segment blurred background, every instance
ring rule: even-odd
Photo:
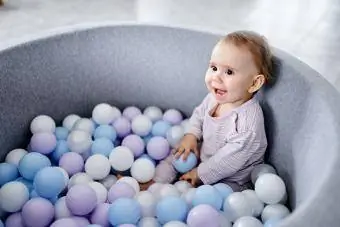
[[[4,0],[5,4],[0,9],[0,48],[6,45],[6,42],[29,35],[64,26],[82,23],[95,23],[103,21],[152,23],[192,28],[200,30],[216,32],[223,34],[234,30],[247,29],[254,30],[266,36],[272,46],[282,49],[308,64],[317,71],[340,91],[340,32],[339,28],[340,20],[340,0],[323,0],[319,1],[305,0],[180,0]]]

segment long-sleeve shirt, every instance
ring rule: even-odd
[[[250,181],[250,174],[255,165],[263,163],[264,159],[264,155],[267,147],[267,140],[265,130],[263,113],[260,104],[254,97],[238,107],[218,117],[213,117],[213,114],[218,104],[210,92],[204,99],[199,106],[195,108],[189,121],[190,125],[186,133],[191,133],[201,142],[200,157],[201,162],[197,168],[198,176],[204,184],[213,184],[219,182],[227,183],[235,190],[237,191],[248,186]],[[156,173],[154,179],[155,182],[170,183],[175,180],[177,173],[172,164],[173,156],[171,155],[164,160],[160,162],[156,168]]]

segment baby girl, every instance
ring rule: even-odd
[[[253,32],[247,31],[238,31],[229,34],[221,39],[213,49],[209,65],[205,77],[205,84],[210,92],[194,110],[190,120],[190,127],[174,152],[164,160],[160,162],[156,169],[156,174],[152,182],[171,183],[176,179],[177,173],[172,164],[173,158],[182,158],[186,160],[190,152],[194,152],[200,160],[200,164],[189,172],[181,176],[179,180],[185,180],[196,186],[203,184],[214,184],[219,182],[226,183],[236,191],[240,191],[250,187],[250,174],[255,165],[263,163],[267,144],[263,113],[259,103],[254,95],[266,83],[271,79],[272,58],[269,46],[265,38]]]

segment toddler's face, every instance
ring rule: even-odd
[[[254,78],[258,73],[250,52],[245,49],[240,48],[229,42],[220,42],[214,47],[211,57],[209,67],[206,73],[205,81],[208,89],[214,96],[218,103],[222,104],[227,103],[235,103],[248,100],[251,96],[250,88],[253,84]]]

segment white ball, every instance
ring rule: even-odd
[[[119,108],[118,108],[114,106],[112,106],[113,112],[113,118],[112,122],[113,122],[122,116],[122,114]]]
[[[151,132],[152,126],[152,122],[147,116],[143,115],[137,115],[132,121],[131,128],[134,133],[140,136],[146,136]]]
[[[56,126],[55,122],[50,116],[44,115],[39,115],[32,120],[30,125],[30,129],[32,133],[32,134],[44,132],[49,133],[54,133],[56,128]]]
[[[155,217],[156,215],[156,202],[157,202],[155,197],[151,192],[147,191],[142,191],[137,194],[136,195],[136,199],[139,204],[140,204],[142,213],[142,217]]]
[[[97,197],[97,204],[101,204],[106,202],[107,200],[108,195],[108,191],[101,183],[93,181],[94,182],[90,182],[89,185],[96,193]]]
[[[18,166],[20,161],[28,152],[26,150],[22,149],[15,149],[11,151],[7,154],[5,161],[5,162],[13,164],[17,166]]]
[[[275,204],[280,202],[284,197],[286,193],[286,188],[283,180],[278,176],[274,174],[270,173],[265,173],[267,174],[262,174],[257,180],[255,183],[255,191],[258,196],[264,203],[269,204]]]
[[[184,131],[183,127],[179,125],[175,125],[168,130],[166,134],[166,137],[168,141],[171,146],[171,147],[175,148],[178,144],[184,135]]]
[[[188,225],[182,222],[178,221],[171,221],[162,226],[165,227],[188,227]]]
[[[72,176],[69,181],[68,188],[69,189],[75,185],[82,184],[88,184],[94,180],[87,174],[83,172],[79,172],[81,173],[77,173]]]
[[[158,200],[159,200],[165,197],[170,196],[175,196],[180,197],[181,195],[177,188],[174,185],[170,184],[164,184],[161,189],[159,193],[159,196]]]
[[[136,194],[140,192],[140,188],[139,184],[134,178],[130,177],[124,177],[120,178],[117,182],[117,183],[122,182],[124,182],[130,185],[135,190]]]
[[[156,198],[160,197],[159,196],[160,191],[162,188],[164,184],[156,182],[154,183],[148,187],[147,191],[151,192],[155,197]]]
[[[253,215],[255,217],[259,217],[261,214],[264,208],[264,204],[258,197],[254,190],[245,190],[241,192],[245,195],[249,202],[252,209]]]
[[[143,183],[149,182],[154,177],[155,173],[155,167],[153,163],[149,159],[145,158],[141,158],[139,159],[138,159],[132,164],[131,169],[131,176],[137,180],[138,182]]]
[[[74,125],[81,117],[75,114],[71,114],[64,118],[63,123],[62,121],[62,125],[65,129],[66,128],[70,131],[71,131]]]
[[[63,218],[71,217],[72,215],[72,214],[68,208],[66,204],[66,197],[64,196],[60,198],[59,198],[55,204],[55,219],[57,220]]]
[[[242,217],[237,220],[236,221],[233,226],[234,227],[263,227],[263,224],[257,219],[253,217],[249,216],[244,216],[246,217]]]
[[[156,218],[152,217],[145,217],[141,219],[138,224],[138,227],[159,227],[160,225],[160,224]]]
[[[181,197],[183,198],[190,207],[192,206],[192,202],[196,192],[196,188],[192,188],[188,189],[185,193],[183,193]]]
[[[233,222],[234,221],[243,216],[252,216],[252,209],[250,206],[249,202],[244,194],[240,192],[233,192],[226,198],[224,202],[223,207],[224,212],[229,220]]]
[[[93,121],[87,118],[82,118],[78,120],[77,120],[74,125],[72,129],[72,131],[78,130],[80,131],[84,131],[92,135],[95,129],[95,125]]]
[[[183,127],[184,133],[188,133],[190,129],[190,123],[189,119],[186,119],[182,121],[180,125]]]
[[[70,180],[69,175],[63,168],[59,167],[55,166],[57,167],[53,167],[53,168],[57,168],[58,169],[63,173],[65,180],[65,185],[68,185],[69,181]]]
[[[98,124],[108,124],[112,123],[115,118],[117,117],[117,113],[113,108],[112,106],[106,103],[102,103],[95,106],[92,112],[92,119]]]
[[[231,222],[227,217],[223,211],[220,211],[219,220],[220,227],[232,227],[232,223]]]
[[[0,189],[0,207],[3,211],[10,212],[16,212],[21,210],[21,209],[24,205],[29,199],[29,191],[28,189],[23,183],[15,181],[14,181],[4,184]]]
[[[270,204],[272,205],[267,205],[263,210],[261,217],[261,218],[264,224],[268,219],[275,218],[282,219],[288,216],[290,213],[289,209],[285,206],[281,204]]]
[[[114,169],[117,171],[125,171],[131,168],[132,165],[134,161],[134,155],[132,151],[127,147],[123,146],[118,146],[113,149],[109,156],[109,160],[113,169]]]
[[[99,180],[103,179],[109,175],[111,168],[110,162],[108,158],[106,156],[99,154],[93,154],[95,155],[90,156],[85,163],[85,172],[95,180]]]
[[[144,109],[143,114],[149,118],[152,122],[155,122],[162,119],[163,115],[162,110],[158,107],[154,106],[150,106]]]
[[[178,190],[181,194],[182,194],[186,192],[191,188],[192,188],[192,185],[188,182],[183,180],[181,181],[177,181],[174,185]]]
[[[67,144],[70,150],[73,152],[79,153],[79,154],[87,152],[91,149],[92,144],[92,140],[91,136],[88,132],[77,130],[76,131],[72,131],[68,136],[67,140]]]
[[[100,182],[107,190],[111,190],[110,189],[112,186],[113,185],[117,182],[118,179],[117,178],[115,175],[108,175],[108,176],[101,180]]]
[[[256,181],[262,174],[269,173],[276,174],[276,171],[273,166],[272,166],[268,164],[259,164],[254,167],[251,173],[251,180],[254,185]]]

